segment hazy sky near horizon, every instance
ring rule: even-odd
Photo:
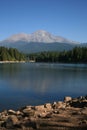
[[[6,39],[8,37],[14,34],[21,33],[32,33],[38,30],[45,30],[55,35],[62,36],[71,40],[77,41],[80,42],[87,42],[87,0],[0,0],[0,40]]]

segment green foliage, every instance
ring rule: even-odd
[[[35,60],[37,62],[56,62],[71,63],[87,63],[87,48],[85,47],[80,48],[82,47],[75,47],[75,48],[69,51],[57,52],[45,52],[30,54],[26,56],[31,60]]]
[[[15,61],[19,60],[17,61],[25,60],[25,58],[24,54],[20,53],[17,49],[9,48],[9,49],[4,47],[0,47],[0,61]]]

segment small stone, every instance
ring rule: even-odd
[[[57,102],[55,102],[52,104],[52,108],[55,109],[57,108]]]
[[[59,111],[58,110],[54,110],[53,113],[55,114],[59,114]]]

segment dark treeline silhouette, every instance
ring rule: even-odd
[[[27,57],[31,60],[35,60],[37,62],[56,62],[71,63],[87,63],[87,48],[85,47],[76,47],[73,49],[68,51],[58,52],[43,52],[31,54],[27,55]]]
[[[19,60],[17,61],[25,60],[25,58],[24,54],[20,53],[17,49],[9,48],[9,49],[5,47],[0,47],[0,61],[15,61]]]

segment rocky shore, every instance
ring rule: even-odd
[[[87,96],[81,97],[83,96],[76,98],[66,97],[65,96],[64,101],[60,101],[52,103],[47,103],[43,105],[35,106],[26,106],[21,108],[16,111],[9,109],[11,110],[6,110],[2,112],[0,112],[0,130],[87,130]]]

